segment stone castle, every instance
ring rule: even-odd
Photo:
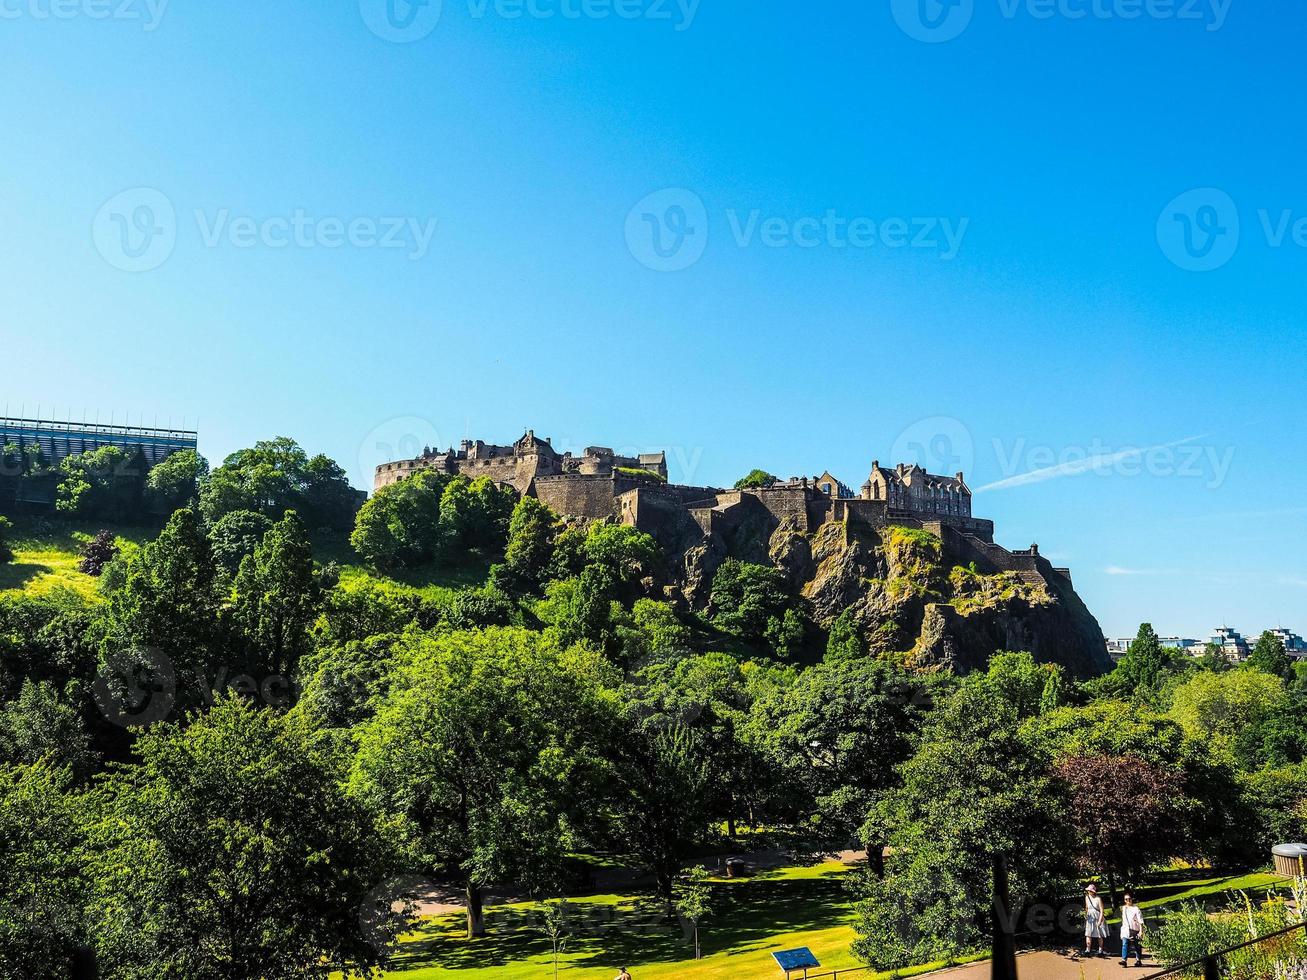
[[[671,552],[682,552],[705,538],[729,539],[743,529],[786,528],[808,534],[830,521],[879,527],[894,524],[926,529],[941,537],[950,556],[959,563],[975,562],[981,572],[1008,571],[1046,582],[1050,573],[1069,581],[1069,571],[1051,566],[1034,546],[1014,552],[995,544],[993,521],[972,517],[972,494],[961,472],[950,476],[932,475],[916,464],[884,467],[876,460],[858,495],[828,471],[817,477],[797,477],[760,488],[736,489],[670,484],[664,452],[623,457],[604,447],[587,447],[581,455],[557,452],[550,442],[529,431],[509,447],[468,440],[443,452],[428,447],[418,458],[381,464],[375,471],[376,490],[424,470],[475,477],[485,476],[536,498],[562,516],[598,520],[615,520],[648,532]]]

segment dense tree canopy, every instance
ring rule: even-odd
[[[376,962],[406,916],[392,907],[394,874],[465,890],[471,935],[483,933],[482,896],[490,883],[539,900],[573,893],[600,861],[633,870],[664,910],[679,909],[697,925],[707,912],[697,865],[763,845],[824,852],[862,839],[871,859],[855,877],[857,953],[879,967],[894,968],[983,949],[992,920],[991,859],[1007,858],[1015,903],[1062,897],[1081,874],[1119,885],[1170,860],[1257,864],[1270,844],[1307,834],[1307,671],[1268,633],[1244,665],[1167,650],[1146,623],[1113,673],[1082,683],[1024,651],[996,651],[968,678],[931,671],[869,630],[866,599],[832,610],[796,590],[780,568],[712,554],[694,585],[678,574],[676,549],[620,522],[569,520],[493,481],[422,472],[376,492],[360,511],[338,465],[279,438],[234,454],[210,474],[198,455],[178,454],[138,478],[112,452],[51,470],[34,452],[0,451],[0,478],[58,481],[65,514],[93,520],[141,507],[156,520],[147,534],[115,526],[87,542],[87,572],[100,571],[97,595],[31,590],[0,595],[0,976],[65,976],[74,946],[93,946],[105,980],[163,976],[260,980],[357,972]],[[898,526],[886,538],[903,569],[893,589],[935,590],[941,574],[978,575],[973,568],[940,569],[940,538]]]

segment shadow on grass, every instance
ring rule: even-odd
[[[1210,906],[1214,902],[1220,905],[1224,902],[1231,885],[1249,877],[1249,872],[1230,870],[1187,870],[1176,872],[1164,872],[1149,876],[1148,882],[1134,888],[1133,892],[1137,902],[1150,904],[1163,903],[1191,892],[1198,891],[1191,899]],[[1275,889],[1281,882],[1275,882],[1241,887],[1237,890],[1249,892],[1252,896],[1265,896],[1267,892]]]
[[[786,934],[840,925],[847,913],[848,899],[843,886],[844,875],[838,873],[815,878],[772,880],[771,876],[717,883],[712,886],[713,915],[704,921],[700,937],[704,955],[753,953],[775,947]],[[573,900],[572,934],[564,950],[572,965],[594,967],[681,961],[689,955],[689,940],[678,921],[668,919],[662,903],[649,898],[632,898],[613,903]],[[551,953],[538,908],[520,907],[493,908],[486,913],[490,937],[468,941],[462,934],[462,916],[446,916],[428,922],[390,963],[391,969],[408,970],[432,967],[454,970],[502,966]]]
[[[34,563],[16,563],[0,565],[0,590],[23,589],[27,584],[40,575],[54,572],[51,566]]]

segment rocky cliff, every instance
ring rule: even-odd
[[[946,527],[938,534],[915,527],[892,525],[878,527],[829,521],[808,532],[796,521],[769,522],[757,515],[758,519],[738,522],[727,533],[683,534],[678,556],[685,573],[681,586],[692,605],[705,605],[713,571],[727,557],[771,565],[784,571],[816,623],[826,629],[847,610],[871,652],[923,670],[950,669],[961,672],[985,668],[991,655],[999,650],[1028,650],[1038,661],[1061,664],[1076,676],[1092,676],[1110,669],[1100,627],[1076,593],[1068,576],[1036,554],[1023,554],[1019,563],[1003,561],[1013,553]]]

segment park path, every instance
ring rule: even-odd
[[[1152,957],[1145,955],[1143,969],[1135,967],[1121,968],[1119,957],[1074,959],[1070,949],[1064,952],[1038,951],[1018,954],[1019,980],[1115,980],[1128,977],[1146,977],[1162,969]],[[946,980],[989,980],[992,971],[989,960],[928,975]]]

